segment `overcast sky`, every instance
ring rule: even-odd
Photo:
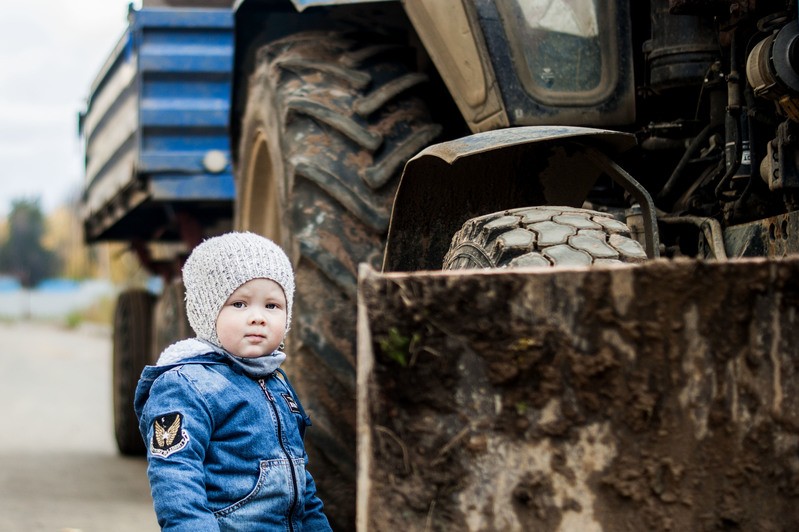
[[[92,81],[126,27],[129,0],[4,0],[0,20],[0,173],[0,215],[7,215],[11,200],[21,198],[40,198],[42,207],[48,212],[79,192],[83,183],[82,147],[77,131],[77,115],[83,108]]]

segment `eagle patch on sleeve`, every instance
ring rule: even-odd
[[[174,412],[156,417],[153,422],[153,427],[152,436],[150,444],[150,452],[155,455],[166,457],[184,448],[189,441],[189,437],[187,433],[183,428],[183,417],[179,412]]]

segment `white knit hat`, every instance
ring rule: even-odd
[[[216,322],[219,312],[227,299],[238,287],[250,280],[258,278],[270,279],[280,285],[284,292],[287,304],[286,332],[290,327],[294,289],[294,277],[290,261],[282,249],[272,241],[257,234],[246,232],[232,232],[205,240],[193,249],[182,270],[186,294],[186,311],[189,322],[198,338],[220,345],[216,330]]]

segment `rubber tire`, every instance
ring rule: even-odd
[[[120,294],[116,303],[113,321],[113,404],[115,436],[119,452],[124,455],[136,456],[145,454],[145,447],[139,429],[133,406],[136,387],[142,371],[150,356],[152,321],[154,298],[150,293],[144,290],[132,289]]]
[[[430,122],[426,106],[411,90],[424,78],[409,71],[397,56],[408,51],[363,38],[332,32],[303,32],[260,48],[250,80],[237,165],[237,229],[258,232],[284,245],[295,266],[297,288],[291,332],[287,341],[287,371],[314,423],[305,441],[312,473],[334,529],[354,530],[355,494],[355,387],[357,266],[361,261],[380,268],[392,202],[404,163],[438,136],[442,128]]]
[[[454,236],[449,250],[444,260],[443,269],[448,270],[478,268],[519,267],[586,266],[598,264],[641,262],[648,258],[640,243],[632,238],[628,226],[605,213],[585,209],[546,206],[520,208],[493,213],[468,220]]]
[[[185,289],[181,279],[172,281],[164,286],[163,290],[154,305],[152,324],[152,344],[149,350],[149,358],[148,363],[154,364],[162,351],[171,344],[194,335],[187,318],[185,307]]]

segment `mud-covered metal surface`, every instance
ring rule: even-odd
[[[799,253],[799,241],[796,237],[799,233],[799,210],[779,215],[727,228],[724,233],[724,242],[731,256],[738,257],[750,257],[754,256],[779,257]]]
[[[654,261],[638,266],[606,266],[575,270],[494,270],[463,273],[381,274],[362,268],[360,282],[358,380],[358,530],[371,530],[636,530],[796,530],[799,526],[799,403],[797,307],[799,303],[799,259],[776,261],[754,259],[728,262]]]

